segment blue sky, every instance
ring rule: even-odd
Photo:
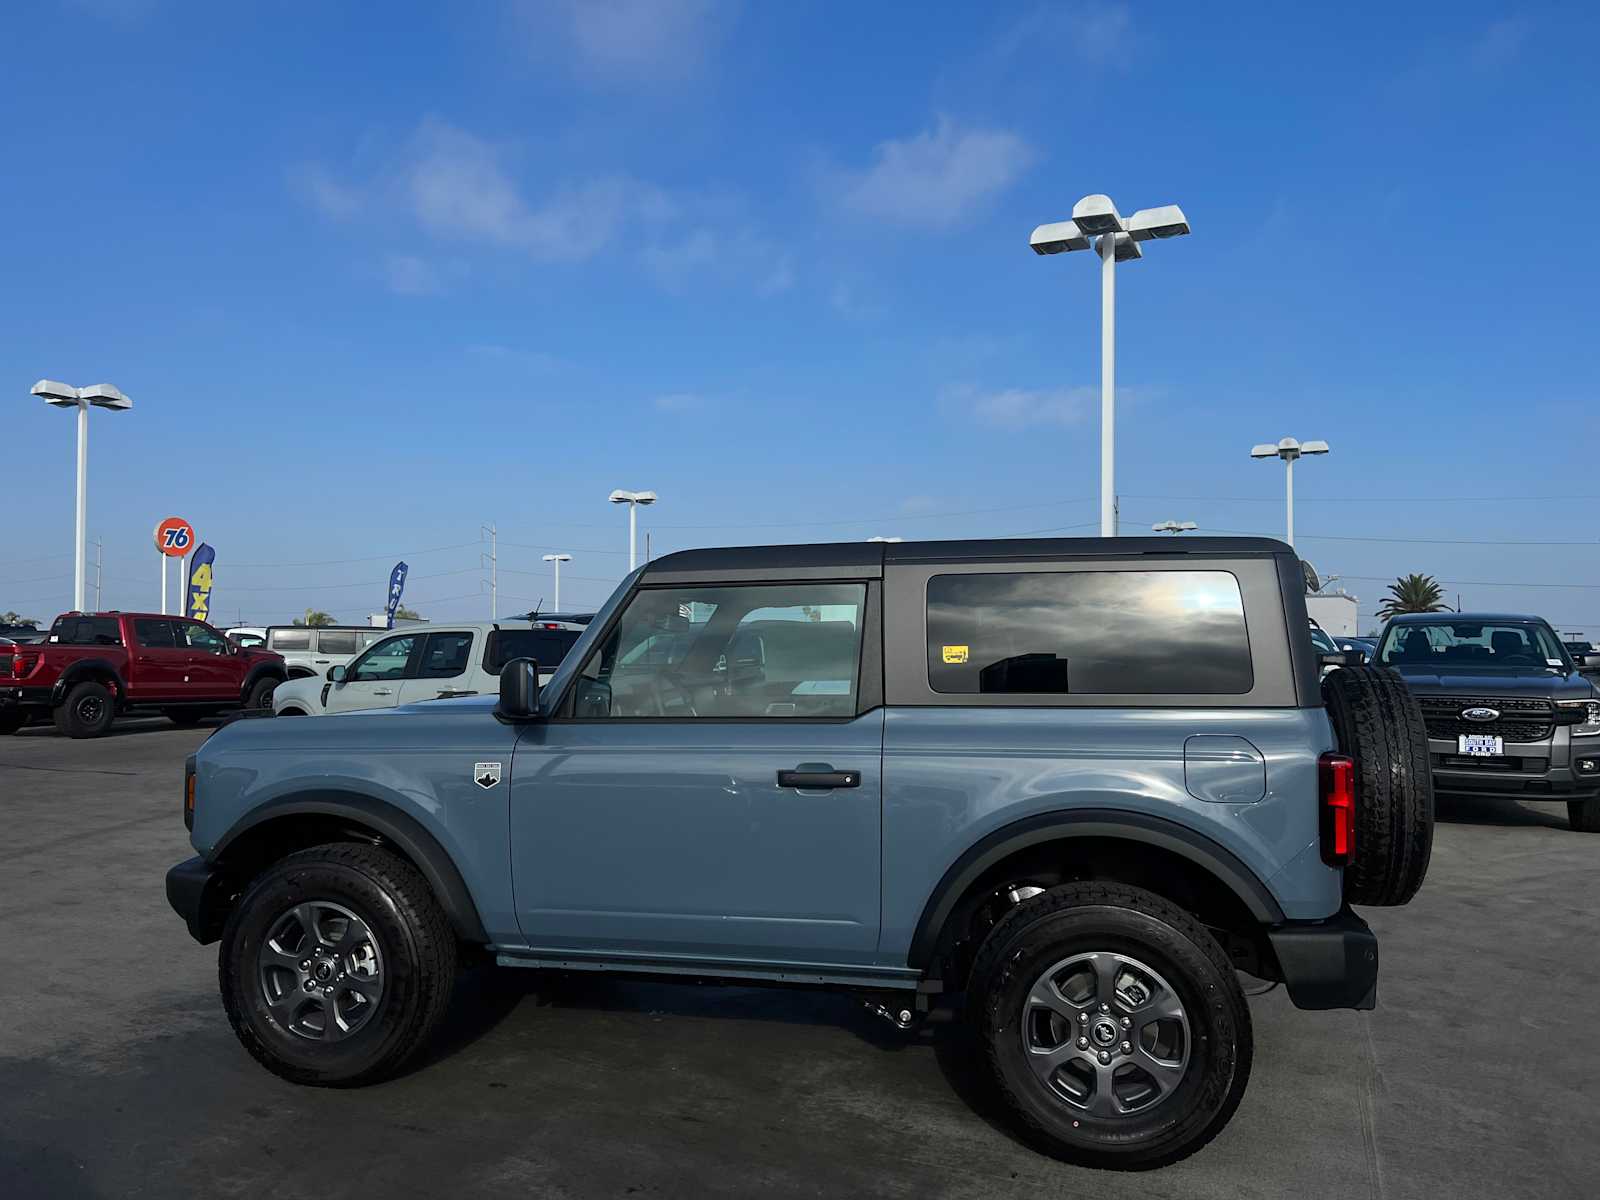
[[[73,422],[26,395],[36,378],[115,383],[136,401],[132,413],[93,416],[89,531],[104,540],[106,606],[154,607],[159,584],[150,528],[175,512],[217,548],[216,617],[284,621],[311,605],[353,620],[380,606],[394,558],[411,562],[407,600],[432,618],[487,615],[478,527],[500,528],[502,614],[551,596],[543,552],[570,551],[563,601],[598,604],[626,566],[625,515],[604,502],[612,487],[655,488],[663,500],[644,515],[656,552],[700,544],[1094,531],[1097,511],[1098,280],[1090,255],[1036,259],[1027,233],[1098,190],[1129,210],[1179,202],[1195,230],[1119,271],[1120,488],[1125,532],[1171,517],[1213,530],[1282,534],[1282,467],[1248,459],[1256,441],[1325,438],[1334,452],[1297,472],[1299,549],[1325,573],[1341,573],[1368,613],[1396,573],[1433,572],[1469,607],[1527,609],[1600,635],[1596,228],[1583,214],[1600,192],[1595,11],[1583,5],[1230,6],[1086,4],[878,5],[640,0],[449,5],[300,5],[85,0],[6,7],[7,86],[0,100],[0,335],[10,507],[0,604],[46,618],[70,604]]]

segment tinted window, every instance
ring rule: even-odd
[[[140,646],[150,648],[173,648],[175,644],[171,623],[165,620],[143,619],[135,619],[134,624],[135,639]]]
[[[345,655],[353,655],[357,650],[357,631],[331,630],[323,629],[317,633],[319,651],[326,654]]]
[[[421,678],[447,678],[460,675],[467,669],[473,637],[471,632],[446,632],[429,634],[426,640],[422,660],[417,675]]]
[[[498,674],[506,662],[516,658],[527,657],[535,660],[542,671],[552,671],[563,659],[580,635],[577,631],[532,629],[505,629],[492,632],[489,636],[485,659],[485,669],[494,674]]]
[[[928,669],[931,689],[944,693],[1058,694],[1244,694],[1254,682],[1240,589],[1233,574],[1217,571],[1098,571],[1092,572],[941,575],[928,580]]]
[[[307,629],[274,629],[269,632],[269,643],[272,649],[281,651],[286,650],[292,651],[309,650],[311,645],[311,631]]]
[[[250,648],[265,645],[265,639],[259,635],[247,633],[231,633],[226,636],[244,648]]]
[[[577,717],[663,717],[734,718],[839,717],[854,716],[865,585],[796,583],[772,586],[652,589],[638,594],[584,666],[577,684]]]
[[[80,617],[69,616],[58,618],[51,627],[50,641],[65,644],[98,645],[120,645],[122,640],[118,619],[113,617]]]
[[[349,673],[349,679],[357,681],[371,681],[403,678],[412,652],[419,635],[407,634],[390,638],[375,645],[354,663]]]
[[[175,628],[180,631],[189,648],[212,654],[224,654],[228,653],[226,640],[208,627],[194,622],[177,622]]]

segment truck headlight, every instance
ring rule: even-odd
[[[1583,715],[1571,729],[1572,737],[1586,737],[1600,735],[1600,700],[1558,701],[1558,707],[1568,712],[1582,711]]]

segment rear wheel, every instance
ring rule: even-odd
[[[292,1082],[321,1086],[365,1084],[390,1075],[423,1046],[443,1016],[455,980],[456,948],[448,922],[422,877],[404,861],[376,847],[336,844],[317,847],[285,857],[256,879],[230,915],[219,952],[219,981],[229,1020],[244,1047],[267,1069]]]
[[[114,719],[114,699],[109,689],[101,683],[87,681],[76,684],[69,689],[63,703],[54,709],[53,718],[58,731],[69,737],[81,739],[101,736],[109,730]]]
[[[1388,669],[1365,666],[1337,668],[1322,681],[1323,697],[1341,750],[1355,762],[1355,831],[1353,860],[1344,870],[1345,897],[1353,904],[1395,906],[1406,904],[1421,887],[1430,861],[1434,819],[1434,798],[1426,728],[1420,707],[1398,674]]]
[[[247,709],[260,710],[270,710],[272,706],[272,699],[273,693],[279,681],[273,678],[264,678],[257,681],[251,688],[246,696],[243,707]]]
[[[1579,801],[1567,801],[1570,826],[1574,831],[1600,833],[1600,797]]]
[[[1250,1014],[1235,971],[1212,935],[1189,914],[1150,892],[1114,883],[1075,883],[1053,888],[1014,907],[991,931],[974,966],[970,994],[994,1082],[1025,1134],[1048,1153],[1083,1166],[1145,1170],[1181,1159],[1210,1141],[1229,1121],[1247,1085],[1254,1048]]]

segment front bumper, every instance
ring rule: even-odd
[[[1312,1010],[1341,1009],[1369,1010],[1375,1008],[1378,967],[1378,941],[1364,920],[1346,906],[1333,916],[1323,921],[1287,922],[1266,931],[1291,1000],[1297,1008]]]
[[[218,941],[235,895],[232,885],[216,868],[197,855],[170,868],[166,876],[166,891],[169,904],[185,922],[191,935],[202,945]]]
[[[1430,738],[1429,747],[1435,793],[1507,800],[1581,800],[1600,795],[1600,743],[1600,738],[1571,738],[1559,727],[1554,737],[1540,742],[1506,742],[1503,756],[1476,762],[1457,754],[1457,745],[1449,739]]]

